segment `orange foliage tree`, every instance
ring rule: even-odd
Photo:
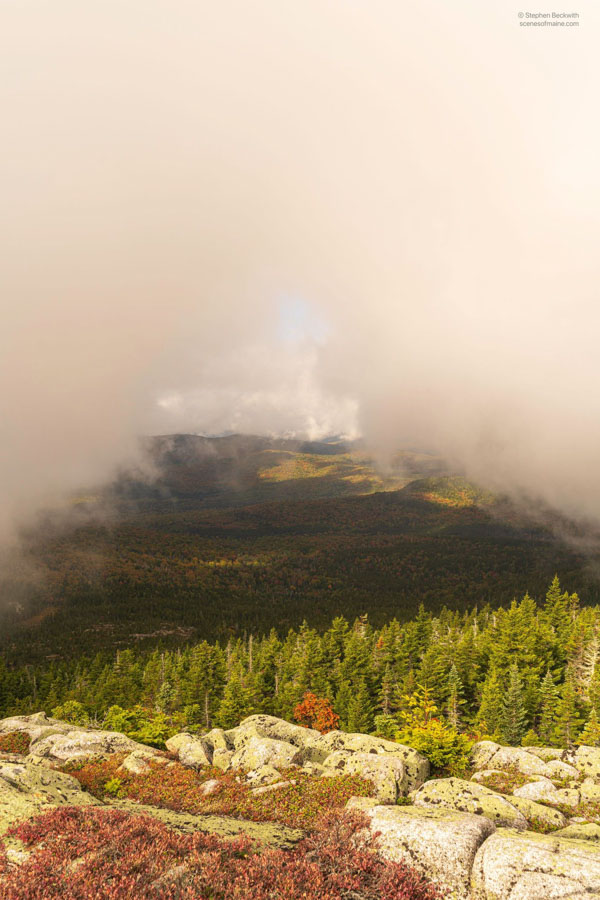
[[[296,721],[305,726],[313,728],[324,734],[337,728],[339,721],[339,716],[333,710],[331,706],[330,701],[325,698],[318,698],[314,693],[306,692],[301,702],[297,704],[294,710],[294,717]]]

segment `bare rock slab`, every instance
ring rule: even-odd
[[[414,806],[426,808],[437,807],[484,816],[498,826],[503,825],[522,830],[527,829],[527,821],[522,813],[502,795],[474,782],[452,777],[428,781],[417,791],[413,798]]]
[[[529,832],[521,834],[501,829],[487,839],[478,850],[473,866],[472,885],[472,900],[579,900],[600,894],[600,849],[590,841],[574,840]]]
[[[403,762],[400,758],[387,754],[376,754],[345,751],[338,750],[330,754],[323,763],[323,776],[329,776],[344,773],[351,775],[357,775],[371,782],[375,789],[375,796],[381,803],[395,803],[399,795],[404,795],[408,789],[406,770]]]
[[[52,807],[64,805],[94,805],[98,803],[91,795],[83,791],[79,782],[71,776],[28,760],[25,764],[3,765],[0,777],[0,835],[15,823],[28,819]]]
[[[231,767],[235,769],[242,769],[246,771],[251,771],[269,765],[277,769],[286,768],[301,761],[302,755],[298,747],[286,741],[256,736],[252,736],[249,740],[236,750],[231,759]]]
[[[352,804],[350,808],[359,808],[369,817],[371,832],[379,833],[378,846],[383,856],[391,860],[405,862],[449,892],[453,900],[470,900],[471,871],[477,851],[487,838],[494,833],[495,827],[490,820],[484,817],[442,809],[425,809],[417,807],[398,807],[377,805],[367,801],[359,804]]]
[[[317,739],[308,746],[306,754],[307,758],[321,764],[333,753],[337,751],[345,751],[350,753],[379,755],[398,759],[403,763],[405,771],[402,793],[405,794],[419,787],[429,777],[430,767],[427,759],[414,749],[398,743],[374,736],[356,733],[346,733],[339,731],[332,731],[324,735],[319,735]]]

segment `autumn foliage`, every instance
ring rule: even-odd
[[[25,754],[29,751],[30,737],[26,732],[21,732],[17,731],[6,734],[0,735],[0,752],[6,753]]]
[[[344,900],[351,897],[363,900],[441,900],[442,896],[428,881],[403,864],[385,861],[372,851],[373,842],[362,830],[364,823],[357,815],[323,820],[319,829],[290,851],[254,847],[247,838],[225,841],[205,833],[180,834],[149,817],[99,808],[61,807],[14,828],[11,833],[34,852],[19,868],[2,865],[0,844],[0,894],[4,900],[137,900],[150,897],[159,900],[265,900],[278,897],[288,900]]]
[[[206,767],[197,772],[176,762],[167,767],[152,763],[147,774],[136,775],[120,768],[123,757],[116,755],[105,759],[92,760],[82,765],[65,768],[80,781],[84,788],[98,798],[116,796],[163,808],[195,814],[219,814],[261,822],[277,822],[295,827],[310,828],[326,812],[342,810],[351,796],[368,796],[372,794],[372,785],[356,775],[341,775],[328,778],[316,777],[295,769],[290,772],[290,782],[285,788],[257,795],[252,793],[251,786],[238,779],[236,772],[224,773],[220,770]],[[217,782],[216,789],[207,796],[202,787],[208,780]]]
[[[324,734],[337,728],[340,717],[333,710],[329,701],[324,698],[318,698],[313,692],[306,692],[301,702],[297,704],[294,710],[294,717],[296,721],[303,725],[317,730]]]

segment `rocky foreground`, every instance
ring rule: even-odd
[[[0,720],[0,736],[26,733],[31,741],[26,753],[0,753],[0,836],[15,824],[54,807],[99,805],[100,801],[83,790],[79,781],[57,767],[119,754],[121,769],[142,778],[157,766],[171,767],[175,758],[185,767],[235,772],[256,796],[281,791],[303,776],[359,775],[372,785],[373,797],[352,797],[347,806],[367,815],[372,833],[378,832],[380,853],[388,859],[406,863],[424,874],[455,900],[577,900],[600,895],[600,748],[581,747],[571,750],[502,747],[487,740],[474,746],[470,778],[431,779],[427,760],[414,749],[371,736],[333,731],[325,735],[266,715],[252,716],[230,731],[215,729],[204,735],[178,734],[166,742],[172,758],[113,732],[78,727],[37,715]],[[216,816],[193,816],[144,807],[144,811],[181,830],[215,831],[229,836],[243,832],[281,847],[292,846],[302,833],[271,822],[266,830],[257,823]],[[5,840],[10,864],[17,867],[29,854],[16,839]],[[111,805],[122,808],[128,801],[116,800]],[[211,790],[211,778],[202,785],[208,794]]]

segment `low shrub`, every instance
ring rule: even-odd
[[[164,808],[192,813],[212,813],[259,821],[273,821],[303,828],[310,827],[325,811],[343,808],[351,796],[370,796],[373,792],[372,784],[357,776],[344,775],[328,778],[321,778],[293,769],[286,774],[296,782],[284,788],[258,795],[251,794],[251,786],[237,780],[238,772],[224,773],[218,769],[205,768],[197,772],[178,763],[167,766],[150,762],[150,773],[139,775],[119,770],[123,757],[116,755],[106,759],[92,760],[84,765],[66,766],[64,770],[75,776],[89,792],[100,798],[111,794]],[[218,790],[206,797],[201,791],[203,782],[215,778],[219,783]]]
[[[11,733],[0,735],[0,752],[8,753],[23,754],[29,753],[28,752],[31,741],[30,737],[26,732],[16,731]]]
[[[374,842],[364,830],[365,820],[358,815],[324,818],[317,831],[290,851],[253,847],[247,838],[225,841],[205,833],[179,834],[153,819],[120,811],[63,806],[16,827],[10,832],[35,852],[18,868],[0,870],[0,894],[4,900],[144,900],[271,900],[276,897],[291,900],[347,900],[442,900],[442,893],[407,865],[383,860],[374,850]]]
[[[483,775],[478,778],[478,783],[499,793],[506,794],[512,794],[514,790],[522,786],[531,780],[530,776],[523,775],[516,768],[500,772],[493,772],[488,775]]]
[[[441,720],[433,718],[422,724],[418,724],[396,733],[396,740],[421,752],[429,761],[435,775],[463,776],[470,765],[470,752],[474,742],[469,738]]]

